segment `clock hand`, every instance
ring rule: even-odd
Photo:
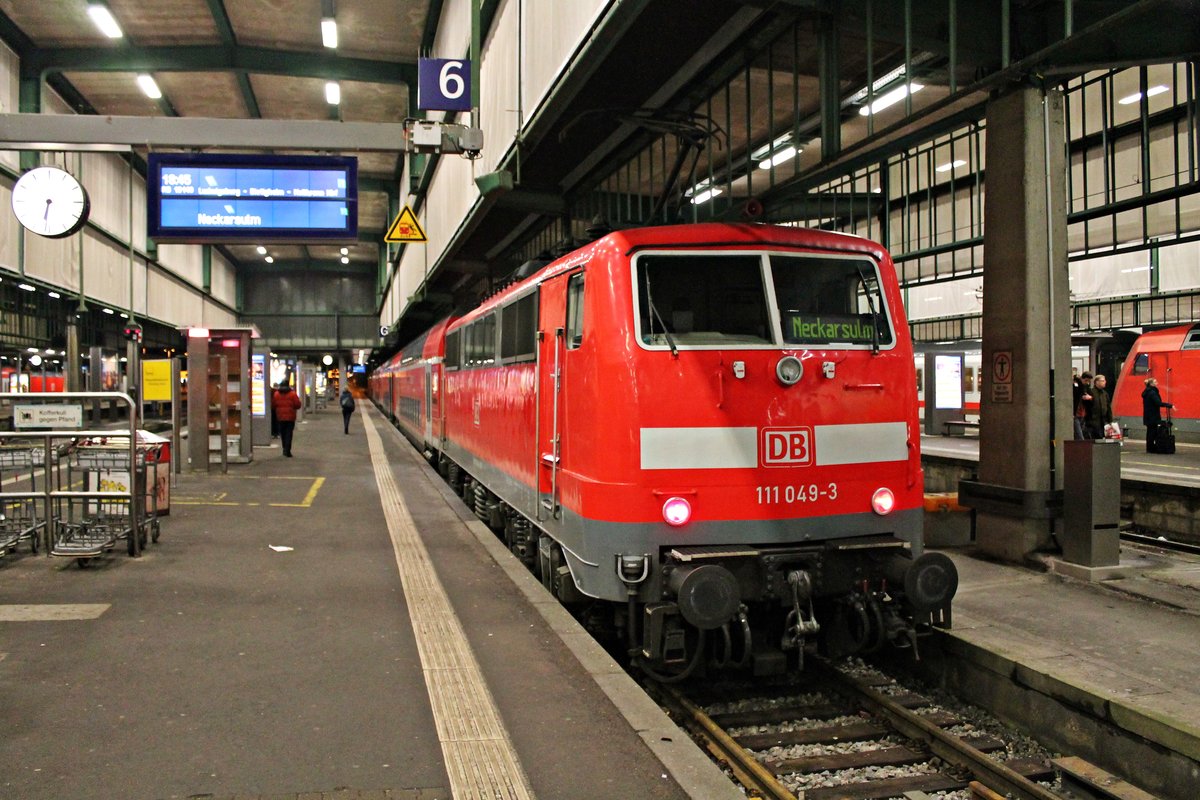
[[[52,202],[52,198],[46,198],[46,207],[44,215],[44,220],[47,220]]]

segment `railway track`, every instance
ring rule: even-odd
[[[1001,735],[983,732],[958,715],[938,708],[928,698],[909,692],[879,673],[853,674],[809,661],[806,684],[680,689],[652,685],[650,689],[686,729],[747,789],[749,796],[779,800],[864,800],[902,796],[907,792],[971,792],[962,796],[982,798],[1009,797],[1024,800],[1061,800],[1048,786],[1056,779],[1047,754],[1027,755]]]

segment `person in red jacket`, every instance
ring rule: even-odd
[[[284,457],[292,457],[292,441],[296,421],[297,411],[301,406],[300,398],[292,390],[286,381],[282,381],[272,397],[272,406],[278,423]]]

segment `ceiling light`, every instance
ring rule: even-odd
[[[36,287],[26,283],[19,283],[18,285],[20,289],[31,292],[36,292]],[[49,205],[49,202],[46,203]]]
[[[331,105],[336,105],[340,104],[340,85],[334,81],[330,81],[325,84],[325,94],[327,102]]]
[[[104,308],[102,309],[103,313],[111,315],[115,313],[112,309],[108,308]]]
[[[350,260],[349,260],[348,256],[342,256],[340,260],[342,264],[348,264]]]
[[[137,77],[137,83],[145,94],[152,99],[161,99],[162,93],[152,76],[145,74],[139,74]]]
[[[770,158],[759,162],[757,166],[761,169],[770,169],[794,158],[803,151],[790,145],[772,154]]]
[[[105,5],[98,3],[89,3],[87,11],[92,20],[104,35],[110,38],[123,38],[123,32],[116,20]]]
[[[950,162],[945,163],[936,167],[935,171],[939,173],[947,172],[958,168],[959,167],[966,165],[965,160],[957,159]]]
[[[266,250],[265,246],[257,246],[256,250],[258,254],[263,255],[267,254],[267,248]]]
[[[1129,105],[1140,101],[1143,94],[1139,91],[1118,100],[1118,103],[1122,105]],[[1164,85],[1157,85],[1148,89],[1146,93],[1147,98],[1155,96],[1168,91],[1168,87]]]
[[[862,106],[859,111],[860,115],[865,116],[874,114],[903,100],[910,92],[914,94],[924,88],[922,84],[912,83],[899,86],[876,99],[870,106]]]
[[[266,264],[267,263],[274,263],[274,257],[269,255],[265,257]]]
[[[48,294],[51,298],[53,298],[57,299],[61,298],[61,294],[55,291],[49,291]]]
[[[322,39],[323,45],[327,48],[338,48],[338,32],[336,20],[330,17],[322,18],[321,25]]]
[[[343,247],[341,248],[340,249],[340,254],[343,255],[348,255],[348,248],[344,247]]]

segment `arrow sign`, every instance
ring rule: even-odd
[[[406,205],[398,215],[389,228],[385,236],[385,241],[391,243],[426,242],[428,238],[418,222],[412,210]]]

